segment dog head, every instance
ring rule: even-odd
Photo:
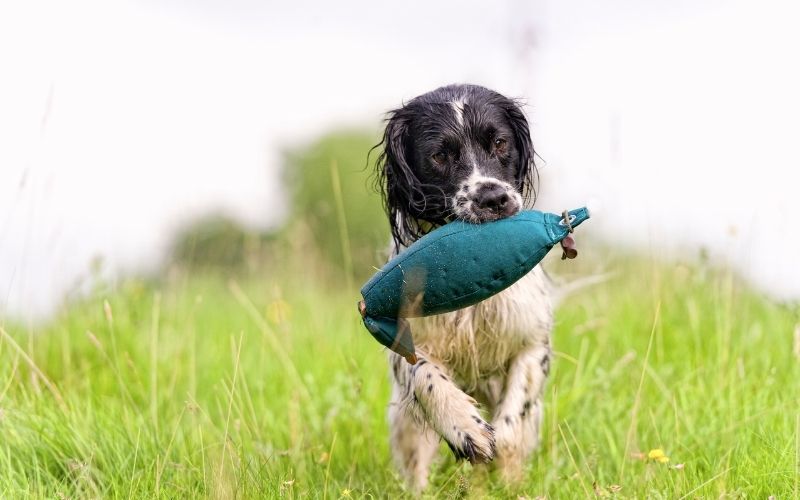
[[[535,198],[535,177],[534,152],[526,118],[516,102],[496,92],[475,85],[450,85],[415,98],[400,108],[390,111],[382,142],[375,147],[383,147],[376,164],[378,185],[382,193],[396,244],[408,245],[434,227],[455,218],[476,222],[491,221],[516,214],[527,200]]]

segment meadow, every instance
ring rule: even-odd
[[[372,232],[377,225],[358,217],[381,217],[376,198],[355,195],[365,190],[363,174],[364,140],[345,134],[288,157],[289,177],[316,167],[331,175],[317,186],[298,180],[294,222],[277,234],[218,238],[193,235],[159,276],[133,277],[113,283],[99,283],[89,295],[68,299],[53,318],[32,325],[5,320],[0,331],[0,498],[392,498],[408,496],[392,467],[387,435],[388,374],[382,347],[362,328],[355,308],[360,280],[371,273],[386,233]],[[555,360],[547,387],[542,443],[520,485],[504,486],[489,469],[455,462],[444,444],[426,496],[438,498],[798,498],[800,494],[800,351],[798,307],[774,303],[753,291],[730,270],[716,268],[700,257],[668,262],[627,254],[594,241],[581,242],[581,257],[567,264],[550,258],[546,266],[565,280],[600,272],[609,273],[607,280],[574,293],[559,307],[554,335]],[[232,251],[202,253],[225,240],[238,242]]]

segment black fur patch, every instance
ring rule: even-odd
[[[520,414],[520,417],[525,418],[527,415],[531,406],[531,401],[527,399],[523,405],[523,406],[522,410]]]
[[[475,445],[475,441],[470,434],[464,432],[460,447],[445,439],[445,441],[457,460],[468,460],[471,464],[480,463],[488,463],[493,459],[496,451],[496,444],[494,440],[494,428],[490,425],[484,422],[483,426],[491,434],[490,452],[488,455],[484,453]],[[456,435],[461,438],[462,434],[459,430]]]
[[[546,376],[549,375],[550,369],[550,358],[547,354],[542,358],[541,363],[541,367],[543,372]]]

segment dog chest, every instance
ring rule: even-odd
[[[549,281],[542,268],[538,266],[511,287],[480,303],[457,311],[413,320],[412,326],[417,344],[421,349],[448,366],[458,378],[473,380],[505,371],[510,360],[523,349],[535,345],[548,344],[553,321]]]

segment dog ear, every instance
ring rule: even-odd
[[[519,189],[522,194],[533,203],[536,199],[537,194],[538,174],[535,163],[535,159],[536,153],[533,147],[528,122],[521,108],[521,103],[508,99],[504,99],[505,102],[503,107],[514,134],[516,149],[519,155],[519,165],[516,177]]]
[[[390,112],[381,142],[375,145],[373,149],[380,148],[381,152],[375,163],[376,187],[382,195],[385,209],[389,218],[392,237],[397,245],[409,244],[412,239],[418,235],[419,229],[408,212],[418,203],[421,182],[417,178],[412,169],[407,155],[410,118],[407,108],[403,107]]]

